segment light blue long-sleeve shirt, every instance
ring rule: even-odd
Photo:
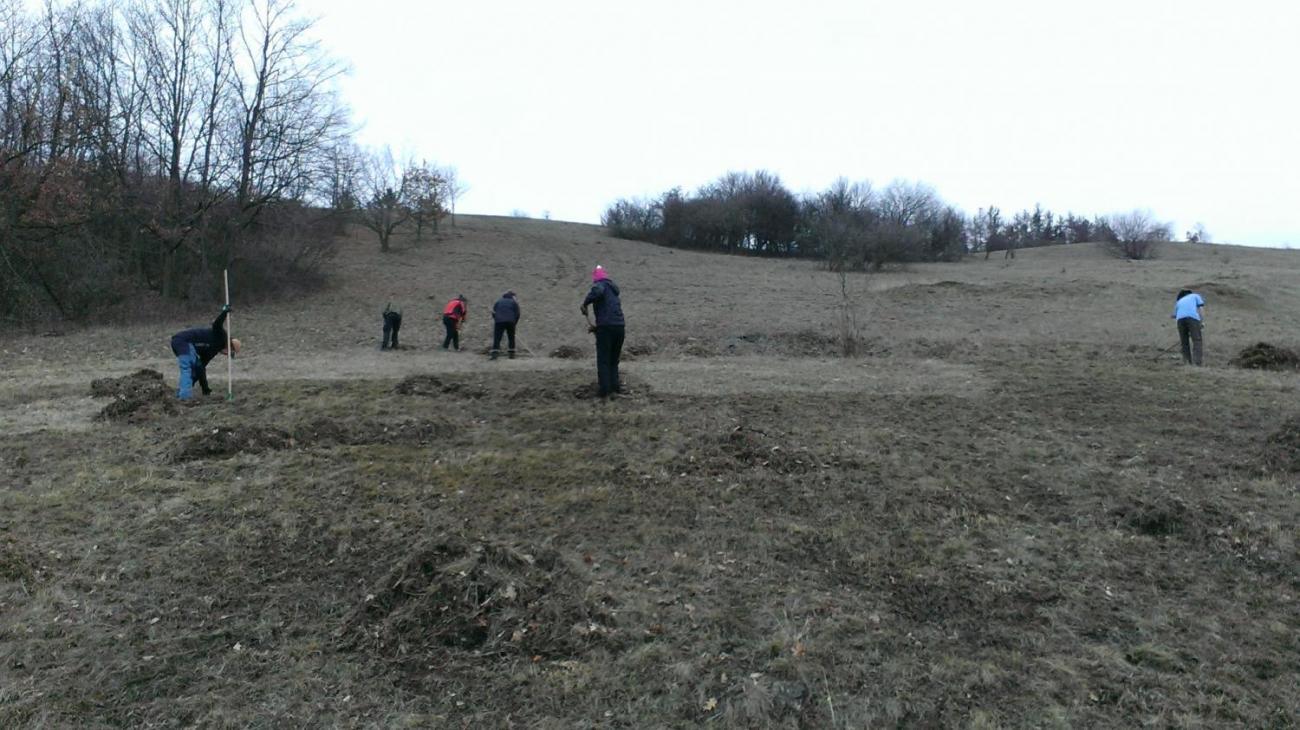
[[[1202,320],[1199,308],[1205,305],[1203,298],[1198,294],[1193,292],[1184,296],[1177,300],[1172,316],[1175,320],[1190,318],[1198,321]]]

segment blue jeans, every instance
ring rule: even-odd
[[[179,368],[179,379],[178,398],[182,400],[191,399],[194,376],[194,369],[200,360],[193,344],[187,344],[184,352],[177,355],[177,361]]]

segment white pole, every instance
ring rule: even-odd
[[[231,317],[229,311],[227,311],[225,327],[227,338],[227,347],[226,349],[228,370],[227,387],[227,401],[233,401],[233,352],[231,346]],[[228,270],[223,270],[223,278],[225,294],[225,302],[228,310],[230,304],[230,300],[228,274]]]

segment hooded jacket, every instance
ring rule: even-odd
[[[199,360],[200,367],[204,367],[220,352],[226,348],[227,342],[227,336],[224,327],[228,312],[222,311],[210,328],[193,328],[182,331],[174,335],[171,340],[171,345],[174,353],[179,356],[183,353],[188,345],[193,345]]]
[[[594,305],[596,326],[625,326],[625,321],[621,306],[619,287],[612,280],[606,277],[595,281],[583,302],[583,306]]]
[[[516,323],[520,320],[521,316],[520,308],[513,292],[508,292],[495,302],[493,309],[493,319],[495,323],[508,324]]]
[[[193,380],[199,384],[205,394],[211,393],[206,378],[206,367],[215,356],[227,347],[227,336],[224,326],[228,312],[222,310],[210,328],[194,328],[181,331],[173,336],[170,343],[174,354],[178,356],[184,355],[189,346],[193,346],[199,360],[191,365]]]

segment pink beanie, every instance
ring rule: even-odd
[[[593,282],[598,282],[606,279],[609,277],[601,265],[597,265],[592,273],[592,278]]]

